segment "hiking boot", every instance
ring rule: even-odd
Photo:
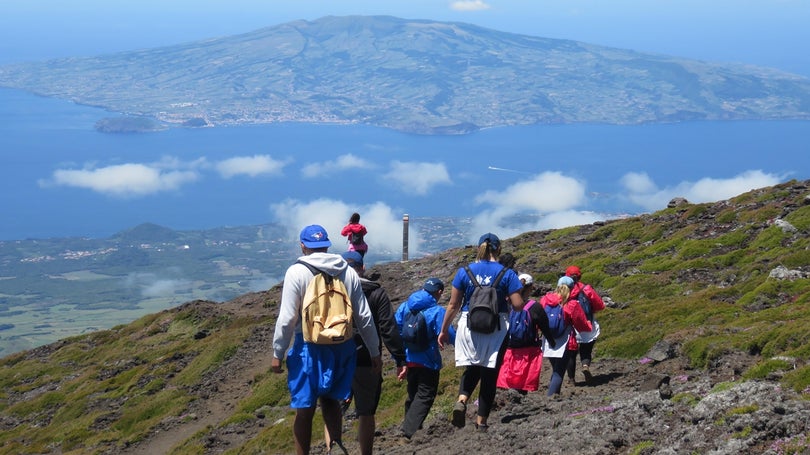
[[[458,428],[464,428],[466,421],[466,403],[462,401],[457,401],[453,408],[451,421],[452,425]]]
[[[593,376],[591,372],[589,370],[589,365],[583,365],[582,368],[582,372],[585,378],[586,383],[591,384],[593,380]]]

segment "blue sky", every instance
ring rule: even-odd
[[[317,0],[232,0],[228,1],[156,0],[78,0],[71,2],[55,0],[0,1],[0,63],[121,51],[153,47],[239,33],[298,19],[312,20],[326,15],[381,14],[412,18],[468,22],[495,29],[538,36],[572,39],[591,43],[714,61],[737,62],[770,66],[810,77],[810,0],[475,0],[461,1],[429,0]]]

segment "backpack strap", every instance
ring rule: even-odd
[[[470,279],[474,285],[474,286],[479,287],[481,286],[472,272],[468,265],[464,265],[464,269]]]
[[[327,283],[331,283],[333,277],[324,271],[308,263],[301,260],[297,260],[296,263],[301,264],[307,267],[313,275],[323,274],[327,282]]]
[[[464,265],[464,269],[466,273],[472,282],[477,288],[481,286],[472,272],[468,265]],[[491,286],[493,287],[497,287],[505,273],[507,269],[506,267],[503,267],[499,273],[496,276],[495,280]]]
[[[492,287],[497,287],[507,270],[507,267],[503,267],[499,273],[497,274],[495,279],[492,285]]]

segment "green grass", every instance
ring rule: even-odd
[[[514,238],[514,253],[522,270],[530,271],[539,282],[554,283],[563,267],[574,263],[583,269],[583,278],[616,304],[598,315],[602,330],[596,355],[603,358],[640,359],[655,343],[664,339],[677,347],[693,368],[705,368],[730,351],[759,356],[760,361],[743,373],[742,379],[775,380],[810,399],[810,331],[810,279],[777,280],[768,276],[775,267],[801,268],[810,263],[810,209],[799,199],[782,202],[783,188],[749,192],[732,202],[750,204],[743,208],[721,203],[691,205],[598,226],[578,226]],[[18,425],[0,433],[0,446],[8,453],[90,453],[110,452],[144,438],[166,419],[182,419],[207,375],[225,365],[259,324],[273,324],[271,319],[238,318],[211,310],[203,313],[193,304],[146,316],[132,323],[59,341],[37,358],[23,352],[0,359],[0,414],[16,419]],[[285,376],[262,373],[253,378],[249,393],[215,429],[244,422],[261,422],[263,428],[244,446],[226,451],[233,454],[287,453],[292,450],[291,426],[292,416]],[[377,421],[379,427],[400,425],[406,393],[405,384],[386,373]],[[408,264],[407,273],[418,274],[426,271],[450,278],[456,264],[472,259],[473,248],[461,248]],[[449,413],[456,398],[461,369],[449,364],[441,370],[439,392],[428,419]],[[182,442],[174,454],[204,454],[208,428]],[[798,207],[786,217],[801,233],[789,234],[767,222],[782,214],[786,205]],[[687,394],[674,396],[672,402],[694,407],[701,397]],[[650,453],[655,449],[652,440],[637,443],[628,453]],[[726,420],[758,410],[743,404],[721,418]],[[322,420],[315,418],[313,441],[322,439]],[[737,382],[717,383],[712,393],[732,388]],[[748,431],[744,427],[731,437],[744,438]],[[714,219],[714,225],[705,228],[695,224]],[[278,302],[274,294],[264,305],[271,307]]]

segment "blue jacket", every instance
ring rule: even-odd
[[[429,331],[431,341],[430,346],[427,350],[420,352],[411,352],[411,350],[406,348],[406,358],[407,362],[420,364],[431,369],[438,370],[442,368],[442,361],[441,352],[438,346],[437,337],[440,332],[445,313],[445,308],[439,305],[431,294],[424,290],[419,290],[410,295],[407,301],[402,303],[398,308],[395,315],[395,320],[401,334],[404,319],[406,312],[412,311],[422,311]],[[454,343],[456,333],[454,328],[450,325],[449,329],[450,343]]]

